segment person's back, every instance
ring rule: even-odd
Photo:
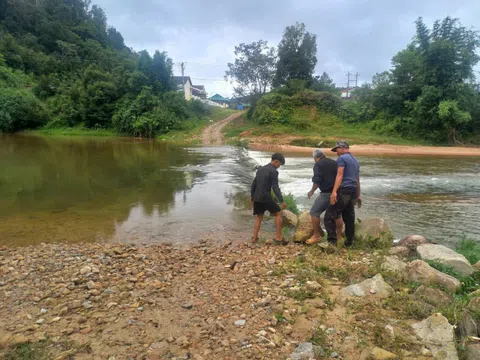
[[[330,158],[325,157],[315,163],[314,170],[314,177],[312,178],[312,182],[317,184],[319,188],[322,193],[331,193],[333,189],[337,173],[337,168],[338,166],[336,161]]]
[[[356,190],[358,185],[359,171],[359,164],[358,160],[349,153],[346,153],[339,156],[337,160],[338,166],[344,168],[343,180],[341,185],[339,189],[346,189]]]
[[[255,191],[252,193],[252,197],[255,202],[264,203],[268,202],[273,201],[271,194],[271,190],[274,184],[274,180],[277,179],[277,185],[278,183],[278,171],[274,168],[272,164],[268,164],[258,169],[254,182],[255,187]]]

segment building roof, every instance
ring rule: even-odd
[[[205,90],[205,86],[203,85],[192,85],[193,87],[199,90],[203,90],[203,91]]]
[[[216,94],[211,97],[210,96],[210,100],[215,101],[226,102],[230,102],[229,100],[218,94]]]
[[[176,85],[182,85],[188,83],[186,82],[190,82],[191,85],[192,83],[192,82],[189,76],[183,76],[185,77],[179,76],[173,76],[173,80]],[[182,82],[182,79],[184,79],[184,82]]]

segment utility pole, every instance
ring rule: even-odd
[[[355,82],[355,88],[359,87],[358,86],[358,78],[360,74],[358,72],[355,74],[350,73],[350,71],[349,71],[346,76],[347,76],[347,93],[346,97],[349,98],[350,96],[350,84],[351,82]],[[355,80],[350,80],[351,76],[355,76]]]
[[[182,80],[183,90],[185,94],[185,81],[184,77],[185,69],[185,64],[186,63],[182,62],[180,64],[182,76]]]

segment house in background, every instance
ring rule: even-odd
[[[204,85],[193,85],[192,90],[192,95],[195,99],[195,97],[202,99],[206,99],[207,97],[207,93]]]
[[[228,108],[230,101],[222,96],[218,94],[216,94],[209,98],[209,100],[225,108]]]
[[[352,88],[348,89],[343,89],[341,92],[341,98],[344,99],[350,99],[355,97],[355,95],[354,93],[356,88]]]
[[[177,89],[179,92],[183,91],[185,96],[185,99],[188,101],[192,99],[192,91],[193,87],[192,82],[189,76],[174,76],[173,79]]]

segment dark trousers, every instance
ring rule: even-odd
[[[343,191],[339,190],[337,194],[337,203],[329,206],[326,211],[324,219],[325,227],[328,235],[327,239],[331,244],[337,244],[336,220],[342,217],[345,225],[345,232],[346,238],[345,245],[349,246],[353,244],[355,233],[355,212],[356,190]]]

